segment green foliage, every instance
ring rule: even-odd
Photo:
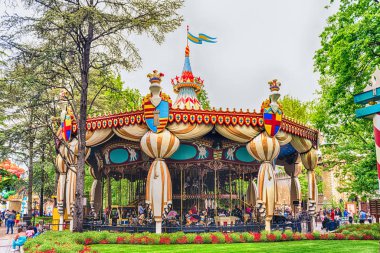
[[[353,0],[339,1],[339,11],[330,17],[327,25],[321,35],[321,48],[315,53],[315,69],[321,73],[319,97],[315,109],[316,113],[312,117],[313,124],[324,133],[327,144],[323,149],[325,159],[324,164],[328,170],[338,165],[337,175],[343,183],[342,191],[362,196],[367,196],[373,194],[377,187],[376,180],[376,164],[372,125],[371,121],[364,119],[356,119],[355,110],[362,106],[354,104],[353,96],[363,91],[376,67],[380,65],[380,39],[378,35],[380,31],[380,18],[379,5],[376,1],[370,0],[357,1]]]
[[[312,112],[311,109],[311,102],[303,102],[296,98],[292,97],[288,95],[285,95],[281,100],[280,98],[279,103],[282,104],[283,108],[283,112],[285,116],[293,118],[305,124],[310,123],[310,116]]]
[[[203,88],[197,95],[197,97],[201,104],[204,110],[211,109],[211,107],[210,100],[209,100],[207,91]]]

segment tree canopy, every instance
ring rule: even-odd
[[[380,4],[372,0],[341,0],[339,4],[339,10],[328,19],[328,23],[321,35],[321,48],[315,53],[315,69],[321,73],[320,88],[315,105],[315,112],[312,117],[313,124],[324,133],[324,153],[329,156],[329,167],[338,165],[340,169],[338,174],[345,184],[342,190],[364,197],[373,194],[377,188],[376,177],[376,159],[371,120],[355,118],[355,109],[361,107],[354,104],[353,96],[363,91],[363,89],[369,82],[371,75],[380,64]]]

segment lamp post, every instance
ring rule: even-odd
[[[37,201],[35,199],[34,203],[34,207],[33,218],[33,226],[35,226],[35,222],[36,210]]]

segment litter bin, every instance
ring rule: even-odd
[[[23,218],[23,223],[24,221],[27,227],[31,225],[31,221],[32,217],[27,215],[24,215]]]

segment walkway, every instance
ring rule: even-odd
[[[3,223],[2,226],[0,228],[0,253],[9,253],[11,248],[11,241],[14,235],[8,234],[7,236],[6,233],[6,229]],[[15,234],[16,232],[16,227],[14,230]]]

